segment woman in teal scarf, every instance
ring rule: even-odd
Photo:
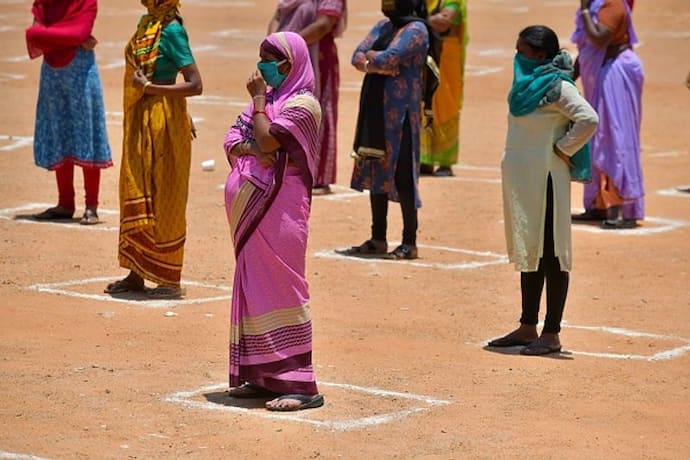
[[[509,105],[508,130],[505,150],[501,165],[504,205],[505,231],[509,259],[521,273],[522,313],[519,327],[507,335],[488,343],[493,347],[527,346],[520,353],[530,355],[541,355],[560,351],[560,326],[567,295],[571,265],[570,202],[570,157],[584,147],[596,130],[599,117],[579,92],[572,79],[572,60],[566,52],[560,50],[557,35],[546,26],[529,26],[520,33],[516,46],[513,83],[508,99]],[[542,333],[538,335],[537,328],[541,295],[545,282],[547,310]]]

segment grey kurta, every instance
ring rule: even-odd
[[[526,115],[517,117],[509,115],[506,145],[501,165],[502,175],[503,201],[506,242],[509,259],[519,271],[529,272],[536,271],[543,253],[547,183],[548,175],[552,177],[554,200],[554,250],[562,271],[570,271],[572,265],[571,256],[570,177],[568,165],[555,154],[553,146],[557,145],[560,150],[570,156],[579,150],[593,135],[598,123],[598,116],[573,84],[563,81],[561,85],[561,97],[555,102],[542,107]]]

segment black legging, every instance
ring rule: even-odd
[[[538,324],[538,315],[543,287],[546,279],[547,292],[546,299],[547,309],[543,332],[550,333],[560,333],[560,326],[566,301],[569,283],[569,273],[560,270],[560,265],[554,251],[553,226],[553,189],[551,175],[549,174],[547,184],[547,194],[545,218],[544,247],[543,256],[540,260],[537,272],[521,272],[522,314],[520,321],[523,324],[534,325]]]
[[[400,147],[395,175],[395,184],[397,189],[402,212],[403,226],[402,243],[408,245],[416,245],[416,236],[418,224],[417,211],[415,204],[415,192],[413,172],[413,158],[410,125],[407,116],[404,121]],[[388,195],[384,193],[370,193],[370,200],[372,215],[372,239],[383,241],[387,240],[387,227]]]

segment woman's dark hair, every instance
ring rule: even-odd
[[[546,59],[551,60],[558,54],[560,47],[558,38],[555,32],[547,26],[539,25],[535,25],[527,27],[520,32],[519,36],[525,44],[526,44],[535,52],[544,52],[546,56]]]

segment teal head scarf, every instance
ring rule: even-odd
[[[508,98],[510,113],[515,116],[521,116],[530,113],[539,107],[556,101],[560,96],[560,83],[562,79],[574,84],[572,77],[573,71],[573,62],[571,56],[565,51],[561,51],[550,61],[542,61],[529,58],[517,53],[514,60],[514,76],[512,86]]]

